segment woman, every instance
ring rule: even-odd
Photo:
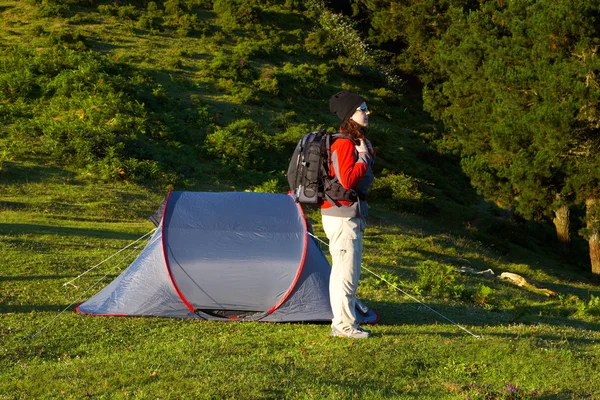
[[[332,144],[330,153],[329,184],[326,188],[326,199],[321,207],[323,227],[329,241],[329,248],[332,258],[332,269],[330,281],[330,301],[333,314],[331,336],[363,339],[371,336],[371,332],[360,328],[356,321],[356,291],[360,275],[362,255],[362,241],[368,210],[366,200],[366,194],[373,180],[372,166],[375,154],[369,142],[365,137],[370,113],[364,99],[351,91],[342,91],[330,97],[330,110],[341,119],[340,134],[335,135],[336,139]]]

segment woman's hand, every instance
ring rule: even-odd
[[[355,148],[359,154],[362,153],[369,153],[369,150],[366,143],[365,144],[366,139],[360,139],[360,141],[358,145],[355,145]]]

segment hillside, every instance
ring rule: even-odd
[[[0,1],[0,336],[0,398],[502,398],[596,398],[598,392],[600,289],[587,272],[584,241],[573,242],[581,257],[564,258],[558,251],[552,227],[542,222],[525,222],[480,199],[460,169],[456,157],[438,152],[439,126],[423,111],[419,93],[410,81],[395,76],[340,17],[313,1],[93,1]],[[295,144],[304,133],[324,126],[336,130],[337,119],[328,111],[328,97],[344,88],[363,94],[373,111],[369,133],[378,155],[359,296],[382,315],[373,339],[362,343],[328,339],[328,325],[197,322],[149,318],[93,318],[75,314],[69,305],[88,298],[119,275],[140,249],[83,273],[154,228],[147,218],[157,208],[169,190],[286,192],[285,170]],[[521,275],[535,286],[519,287],[498,277],[503,271]],[[479,336],[478,340],[416,301],[415,297]],[[306,209],[319,237],[324,238],[317,210]],[[458,269],[493,270],[494,276],[461,273]]]

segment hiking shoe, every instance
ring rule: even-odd
[[[330,337],[342,337],[356,339],[364,339],[368,338],[372,336],[372,332],[361,328],[351,328],[347,330],[343,331],[339,330],[335,327],[332,326]]]

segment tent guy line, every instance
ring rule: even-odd
[[[408,293],[390,282],[381,276],[377,274],[361,264],[361,267],[379,279],[385,282],[392,287],[410,298],[436,314],[452,324],[456,326],[469,334],[477,339],[481,339],[481,335],[476,335],[465,328],[437,311],[429,306]],[[310,236],[314,238],[324,245],[328,246],[328,244],[318,237],[310,232],[307,232]]]
[[[75,304],[92,289],[95,287],[111,273],[115,271],[119,266],[135,252],[140,247],[136,247],[130,251],[121,261],[105,274],[91,286],[86,290],[70,304],[61,311],[51,320],[39,329],[33,334],[27,337],[27,339],[32,340],[39,334],[42,332],[56,320],[64,313]],[[120,253],[123,249],[117,253]],[[139,238],[136,242],[140,240]],[[112,258],[113,256],[108,258]]]
[[[134,241],[125,247],[113,254],[94,266],[90,268],[76,277],[69,281],[63,284],[63,286],[71,285],[78,288],[73,282],[103,264],[107,261],[114,257],[141,240],[147,237],[152,235],[156,230],[156,228],[150,231]],[[134,248],[138,249],[139,247]]]

